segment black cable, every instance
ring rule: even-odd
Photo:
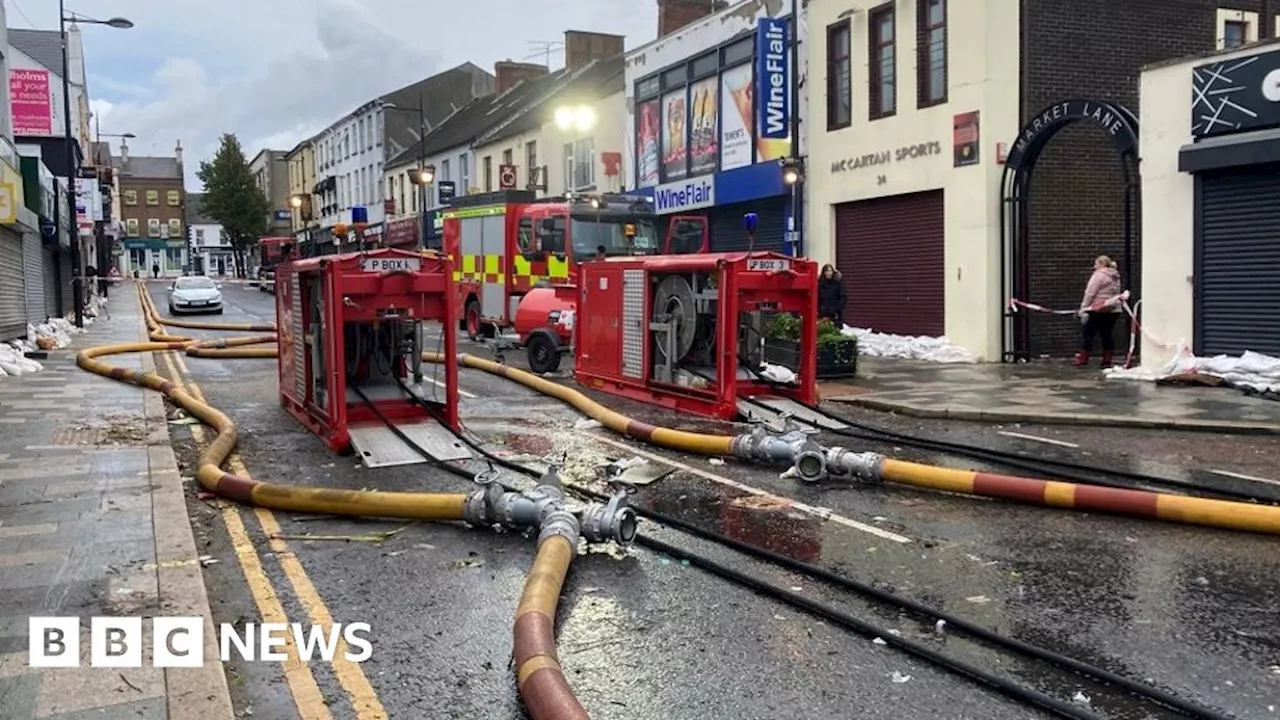
[[[743,542],[656,511],[633,507],[639,516],[772,563],[787,570],[824,580],[845,589],[909,611],[932,620],[943,620],[951,627],[969,636],[1040,660],[1154,701],[1191,717],[1209,720],[1229,720],[1230,716],[1203,707],[1160,689],[1070,657],[996,632],[918,602],[766,549]],[[849,629],[880,637],[890,644],[1013,695],[1017,698],[1061,714],[1061,708],[1077,711],[1074,707],[1033,690],[1029,690],[969,665],[943,657],[931,649],[880,631],[847,614],[720,565],[690,552],[677,549],[639,533],[636,542],[676,557],[769,596],[805,609]],[[498,456],[445,423],[449,431],[495,465],[535,479],[542,477],[542,472]],[[597,501],[608,501],[608,496],[583,487],[573,487],[575,493]],[[1096,717],[1086,713],[1065,715],[1069,717]],[[922,648],[927,654],[917,653]]]
[[[1025,687],[966,662],[950,657],[927,645],[891,634],[844,612],[715,562],[699,555],[680,549],[651,537],[638,534],[636,539],[638,543],[651,549],[688,562],[692,565],[757,592],[808,612],[847,629],[874,638],[881,638],[888,645],[969,678],[1025,703],[1042,708],[1062,717],[1086,720],[1095,720],[1097,715],[1081,707],[1052,697],[1037,690]]]

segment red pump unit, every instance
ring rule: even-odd
[[[743,396],[786,398],[811,405],[816,399],[818,265],[811,260],[765,252],[608,259],[580,266],[579,294],[574,321],[575,370],[578,381],[588,387],[640,401],[713,418],[732,419],[739,415],[738,399]],[[797,376],[792,384],[778,384],[760,378],[767,324],[783,313],[797,317],[801,330],[787,366]]]
[[[456,334],[449,329],[457,313],[450,260],[446,255],[394,249],[377,249],[366,252],[323,256],[283,262],[276,267],[279,383],[281,404],[336,452],[347,452],[354,444],[366,463],[372,466],[420,462],[400,440],[393,438],[382,418],[394,422],[400,430],[434,448],[446,433],[437,418],[458,429],[458,377]],[[423,349],[442,353],[443,365],[425,364],[421,358]],[[442,459],[456,459],[457,453],[441,452]]]

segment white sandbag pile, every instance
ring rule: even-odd
[[[938,363],[976,363],[980,360],[975,354],[964,348],[951,344],[946,337],[906,336],[874,332],[873,330],[844,325],[841,332],[845,336],[858,338],[858,352],[860,356],[919,360]]]
[[[38,324],[28,324],[27,340],[35,344],[39,349],[48,350],[63,348],[71,344],[73,333],[82,332],[64,318],[52,318],[46,322]]]
[[[24,375],[43,370],[43,364],[25,357],[24,352],[35,349],[33,345],[27,341],[19,340],[10,343],[0,344],[0,377]]]
[[[1171,361],[1159,369],[1139,367],[1129,369],[1113,368],[1104,371],[1109,379],[1152,381],[1188,373],[1198,373],[1221,378],[1231,386],[1261,393],[1280,393],[1280,358],[1246,350],[1241,356],[1220,355],[1212,357],[1195,357],[1183,345]]]

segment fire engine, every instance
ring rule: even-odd
[[[275,293],[275,268],[284,258],[284,245],[292,246],[295,241],[293,237],[270,236],[272,237],[261,237],[258,242],[259,256],[259,287],[262,291]]]
[[[601,249],[607,257],[659,254],[663,252],[707,252],[706,219],[699,217],[673,217],[666,238],[660,238],[651,199],[643,196],[607,193],[538,198],[532,191],[500,191],[457,198],[443,214],[443,246],[454,262],[454,277],[462,316],[461,325],[473,340],[495,335],[512,326],[521,300],[533,288],[559,285],[573,286],[577,264],[593,259]]]

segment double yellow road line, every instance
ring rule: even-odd
[[[277,591],[263,568],[261,557],[248,534],[240,505],[217,499],[221,515],[250,592],[265,623],[290,623]],[[281,528],[273,511],[254,507],[253,512],[271,550],[277,557],[284,575],[312,625],[319,626],[327,637],[333,624],[332,616],[298,559],[280,536]],[[292,637],[287,635],[285,651],[288,659],[282,664],[285,678],[302,720],[333,720],[329,705],[320,689],[310,664],[301,660]],[[331,665],[336,678],[347,695],[356,720],[385,720],[388,716],[360,664],[345,659],[346,645],[341,639]],[[182,355],[173,351],[159,353],[173,382],[183,387],[196,398],[205,400],[201,390],[192,382]],[[238,452],[228,458],[229,469],[246,478],[251,476]],[[192,424],[191,431],[197,444],[204,445],[208,440],[206,427]]]

